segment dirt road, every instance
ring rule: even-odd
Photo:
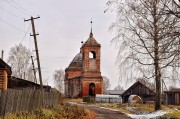
[[[105,108],[101,108],[93,106],[83,106],[83,107],[93,111],[97,114],[95,118],[96,119],[131,119],[131,118],[124,114],[118,111],[110,110]]]

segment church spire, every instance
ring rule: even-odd
[[[94,39],[92,29],[92,23],[93,23],[91,19],[90,24],[91,22],[91,27],[89,37],[85,43],[83,43],[82,47],[87,46],[96,46],[101,47],[101,45]]]
[[[91,28],[90,37],[93,37],[92,28],[92,22],[93,24],[92,19],[90,23],[91,23]]]

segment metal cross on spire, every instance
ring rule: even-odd
[[[91,23],[91,34],[92,32],[92,22],[93,24],[92,19],[90,23]]]
[[[90,23],[91,23],[91,28],[90,37],[93,37],[92,28],[92,22],[93,24],[92,19]]]

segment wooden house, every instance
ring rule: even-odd
[[[5,89],[6,90],[7,89],[8,81],[8,76],[12,74],[11,67],[0,58],[0,89]]]
[[[131,86],[122,94],[123,102],[126,102],[124,103],[128,102],[128,99],[130,95],[136,95],[140,96],[144,103],[147,101],[155,101],[155,89],[154,85],[153,85],[146,81],[142,79],[140,79]]]
[[[180,88],[174,88],[169,91],[164,91],[165,99],[165,104],[174,105],[180,105]]]

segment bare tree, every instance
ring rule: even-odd
[[[104,88],[104,92],[106,92],[109,88],[110,90],[110,85],[111,87],[110,82],[109,78],[105,77],[107,76],[103,76]]]
[[[25,80],[27,80],[37,83],[37,78],[36,80],[33,72],[33,68],[31,64],[31,60],[28,68],[26,73],[25,71],[25,78],[24,76]]]
[[[119,84],[113,89],[116,90],[123,91],[124,90],[122,86]]]
[[[62,93],[65,91],[63,91],[64,89],[64,82],[65,74],[64,70],[60,69],[61,70],[55,70],[54,74],[53,75],[54,83],[56,88]]]
[[[32,52],[24,46],[22,44],[18,44],[11,48],[9,53],[8,62],[11,66],[12,70],[12,75],[19,78],[25,78],[27,80],[34,81],[34,76],[32,70],[31,62],[30,57],[32,54]]]
[[[121,75],[125,74],[128,78],[137,77],[154,78],[156,86],[156,91],[155,110],[161,109],[161,80],[164,78],[168,78],[172,76],[174,72],[172,72],[174,68],[179,69],[179,51],[180,45],[179,34],[177,33],[180,29],[179,24],[179,19],[175,15],[167,14],[167,6],[171,5],[170,0],[111,0],[106,4],[113,5],[114,8],[116,8],[117,20],[113,23],[111,27],[116,33],[116,37],[112,41],[118,45],[119,49],[118,60],[120,64]]]
[[[174,15],[179,18],[180,18],[180,0],[169,0],[168,2],[172,3],[168,5],[165,4],[167,3],[163,1],[163,0],[162,1],[166,7],[167,8],[166,13],[169,14]]]

